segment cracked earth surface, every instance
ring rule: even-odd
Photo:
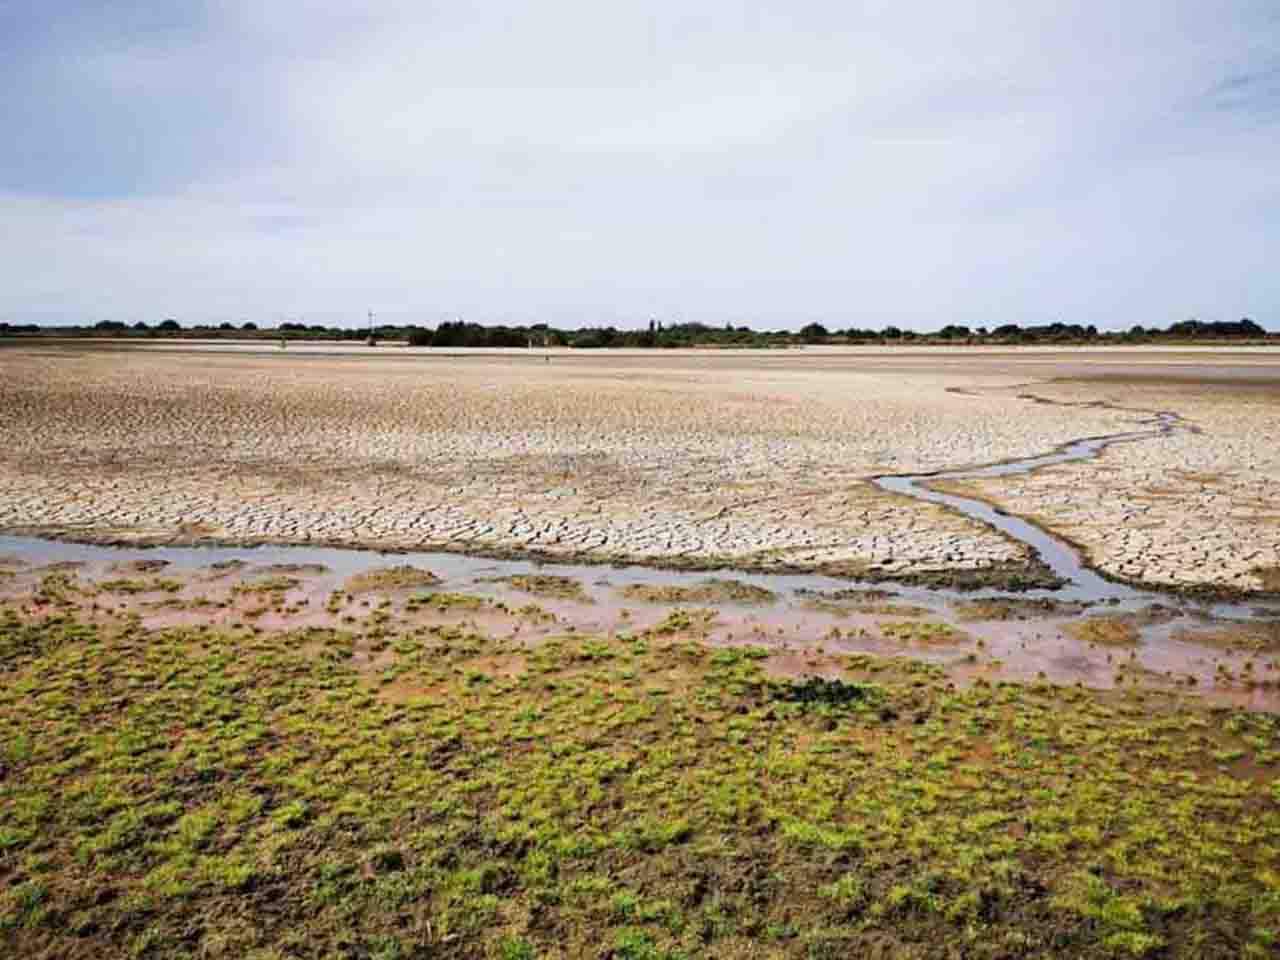
[[[448,356],[389,347],[358,353],[59,348],[23,346],[0,349],[0,530],[85,539],[139,542],[294,542],[544,556],[551,558],[895,575],[1026,562],[1025,548],[962,516],[878,491],[866,479],[880,472],[916,472],[1032,455],[1074,438],[1130,429],[1133,418],[1115,410],[1040,405],[1017,399],[1018,386],[1052,371],[1038,362],[971,363],[959,351],[894,362],[894,351],[854,352],[588,354]],[[1110,450],[1102,461],[983,485],[992,498],[1082,542],[1106,571],[1172,581],[1258,586],[1253,569],[1277,563],[1275,526],[1258,520],[1280,513],[1267,483],[1280,474],[1275,433],[1262,406],[1225,390],[1218,400],[1169,404],[1204,427],[1204,433]],[[1159,394],[1145,385],[1081,384],[1035,389],[1062,400],[1105,398],[1138,406],[1156,406]],[[1141,527],[1128,515],[1137,508],[1135,478],[1158,486]],[[1133,568],[1133,556],[1150,554],[1161,562]]]
[[[1109,447],[1097,462],[1057,466],[1030,474],[969,483],[970,490],[1016,514],[1031,517],[1082,547],[1092,567],[1119,579],[1177,587],[1222,586],[1246,590],[1276,589],[1280,554],[1280,387],[1164,382],[1103,382],[1059,382],[1036,388],[1036,395],[1067,401],[1104,396],[1116,404],[1177,411],[1196,431],[1180,430],[1157,441]]]

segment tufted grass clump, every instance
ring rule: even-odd
[[[130,595],[156,592],[171,593],[178,593],[183,587],[182,581],[169,578],[154,578],[150,579],[136,578],[122,578],[102,581],[96,585],[103,592]]]
[[[301,581],[294,577],[281,574],[269,576],[235,585],[232,589],[232,594],[257,595],[281,595],[298,587]]]
[[[1140,634],[1137,626],[1131,618],[1122,616],[1094,616],[1079,619],[1068,623],[1064,628],[1066,632],[1083,642],[1104,646],[1117,647],[1136,647],[1140,642]]]
[[[709,578],[693,586],[634,584],[621,588],[620,592],[623,597],[637,602],[660,604],[707,604],[726,603],[738,605],[761,605],[774,603],[777,599],[776,593],[763,587],[733,579]]]
[[[504,578],[504,582],[519,591],[546,598],[572,601],[582,603],[592,603],[580,580],[570,577],[546,574],[521,574]]]
[[[353,576],[345,583],[345,591],[350,594],[359,594],[382,590],[393,591],[431,587],[439,583],[439,578],[432,571],[406,564],[396,566],[369,570]]]
[[[924,645],[953,645],[964,641],[969,637],[964,632],[946,623],[934,621],[881,621],[878,626],[881,633],[886,637],[900,642]]]

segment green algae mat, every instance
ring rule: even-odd
[[[1158,695],[1109,695],[1043,685],[954,686],[938,670],[905,660],[825,657],[822,680],[780,673],[769,650],[708,648],[672,632],[517,643],[457,627],[361,631],[143,630],[135,622],[96,626],[62,614],[34,621],[11,610],[0,619],[0,955],[18,957],[328,958],[533,957],[1201,957],[1274,956],[1280,937],[1280,749],[1276,719]]]

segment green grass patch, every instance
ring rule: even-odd
[[[542,597],[585,603],[590,602],[581,582],[575,578],[545,574],[526,574],[507,577],[501,581],[520,591]]]
[[[1140,643],[1140,633],[1132,618],[1120,616],[1094,616],[1079,619],[1067,624],[1063,629],[1070,635],[1083,642],[1105,646],[1120,647],[1134,647]]]
[[[767,648],[710,648],[690,640],[686,627],[626,637],[564,636],[526,644],[455,627],[385,628],[376,672],[361,661],[369,637],[319,630],[256,633],[207,627],[143,631],[135,621],[93,628],[64,613],[36,619],[0,608],[0,951],[20,957],[501,957],[903,956],[1262,957],[1273,955],[1280,923],[1280,732],[1276,718],[1166,696],[1154,710],[1128,698],[1042,684],[955,687],[934,666],[864,655],[822,660],[827,677],[776,678]]]
[[[370,592],[379,590],[390,591],[423,588],[433,586],[439,582],[439,578],[431,571],[405,564],[387,568],[375,569],[353,576],[347,581],[345,588],[348,593],[354,594]]]

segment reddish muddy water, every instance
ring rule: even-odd
[[[1119,686],[1170,690],[1253,709],[1280,710],[1280,610],[1270,606],[1219,608],[1176,597],[1135,596],[1094,602],[1041,590],[1009,595],[989,590],[968,593],[877,585],[873,588],[815,576],[725,575],[718,580],[704,574],[637,568],[580,567],[485,560],[449,554],[391,556],[372,552],[288,547],[244,548],[111,548],[11,538],[0,540],[0,600],[33,617],[47,612],[37,600],[42,580],[54,573],[83,588],[63,594],[87,617],[108,618],[136,615],[147,629],[181,626],[246,627],[264,631],[336,628],[356,634],[443,627],[534,643],[548,636],[637,634],[651,629],[715,645],[760,646],[776,652],[775,668],[832,675],[850,654],[911,658],[939,665],[958,681],[1045,681],[1107,689]],[[404,587],[379,572],[405,566],[433,574],[429,586]]]

